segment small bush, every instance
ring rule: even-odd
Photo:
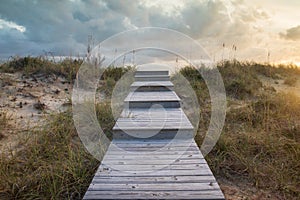
[[[289,86],[296,86],[297,82],[297,78],[295,77],[289,77],[284,80],[284,84],[288,85]]]
[[[262,82],[258,79],[257,74],[253,71],[251,67],[244,63],[241,63],[236,61],[232,63],[233,62],[228,62],[230,61],[218,65],[218,69],[223,79],[227,95],[228,95],[234,98],[240,99],[244,99],[254,97],[259,89],[262,88]],[[179,71],[190,83],[196,92],[206,91],[206,85],[204,80],[198,70],[192,67],[187,66],[183,68]],[[204,74],[209,73],[210,69],[203,67],[199,69]],[[201,96],[202,98],[209,97],[207,92]]]
[[[246,63],[246,65],[251,66],[252,69],[258,74],[275,79],[280,79],[285,76],[298,75],[300,75],[300,71],[298,67],[295,65],[291,64],[285,65],[281,64],[277,65],[264,64],[258,63],[253,63],[249,62],[251,63]]]
[[[72,81],[76,76],[76,74],[78,70],[82,63],[82,60],[76,59],[71,59],[67,58],[62,61],[58,62],[51,61],[43,58],[44,57],[32,57],[28,56],[26,57],[17,57],[11,58],[13,59],[8,62],[4,63],[0,66],[0,71],[10,73],[21,72],[27,75],[36,74],[42,73],[47,75],[52,74],[65,77],[68,81]]]
[[[234,63],[230,62],[225,62],[225,64],[223,65],[218,66],[218,68],[223,78],[224,83],[227,95],[237,99],[243,99],[250,98],[256,96],[260,88],[262,88],[262,84],[260,80],[258,79],[257,75],[252,69],[249,65],[235,61]]]
[[[107,68],[106,68],[103,73],[101,79],[100,84],[102,84],[99,88],[98,86],[98,91],[103,92],[104,92],[107,97],[111,97],[113,90],[118,80],[125,74],[130,71],[135,71],[135,68],[131,67],[132,66],[122,67],[117,67],[111,66]]]

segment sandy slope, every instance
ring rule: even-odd
[[[259,78],[265,86],[272,87],[278,92],[290,92],[295,94],[299,96],[300,98],[300,78],[298,75],[298,78],[297,82],[295,86],[289,86],[285,84],[283,79],[273,79],[262,75],[258,75]]]
[[[27,77],[18,73],[14,74],[0,73],[0,113],[6,113],[10,119],[9,122],[10,126],[5,130],[0,130],[4,136],[0,142],[0,153],[16,147],[21,136],[22,130],[24,130],[42,124],[45,116],[46,115],[52,112],[58,112],[64,110],[69,101],[70,97],[71,84],[66,82],[66,80],[60,77],[43,75],[34,75]]]

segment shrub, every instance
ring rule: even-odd
[[[284,84],[288,85],[289,86],[296,86],[297,82],[297,78],[292,76],[293,77],[289,77],[284,80]]]
[[[5,63],[4,63],[0,66],[0,70],[3,72],[11,73],[20,72],[27,74],[25,75],[37,74],[41,73],[46,75],[53,74],[67,78],[68,81],[72,81],[76,76],[76,74],[78,70],[82,63],[82,60],[78,59],[71,59],[67,58],[59,62],[56,62],[45,59],[41,57],[34,57],[26,56],[28,57],[23,57],[21,58],[17,57],[11,58],[13,59],[9,61]]]

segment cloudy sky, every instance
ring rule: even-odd
[[[235,57],[242,60],[251,60],[263,62],[267,62],[269,52],[271,62],[293,62],[300,65],[300,0],[253,0],[249,1],[241,0],[131,0],[0,0],[0,58],[5,58],[16,55],[42,55],[46,52],[51,52],[56,55],[84,55],[87,48],[88,36],[92,35],[96,44],[113,35],[122,31],[144,27],[163,27],[173,29],[188,35],[201,43],[211,57],[216,60]],[[233,44],[238,49],[233,52]]]

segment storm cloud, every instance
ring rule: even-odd
[[[165,5],[162,0],[157,3],[150,3],[154,1],[142,0],[133,1],[129,0],[67,0],[63,1],[57,0],[50,1],[46,0],[29,0],[25,1],[13,0],[3,0],[0,7],[0,57],[5,57],[13,55],[40,55],[44,52],[52,52],[56,55],[85,54],[86,48],[88,41],[88,36],[92,35],[96,44],[113,35],[122,31],[143,27],[161,27],[173,29],[184,33],[199,41],[213,54],[220,54],[222,44],[225,43],[228,47],[234,45],[240,50],[247,48],[251,45],[263,45],[265,36],[262,35],[263,29],[260,23],[268,20],[269,14],[263,9],[248,5],[242,0],[199,0],[183,1],[172,4]],[[281,35],[285,38],[298,39],[299,27],[295,30],[293,29],[287,30],[286,34]]]

